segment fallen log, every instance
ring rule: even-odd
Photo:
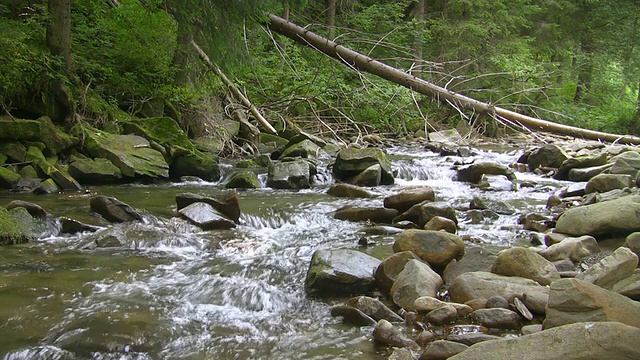
[[[347,66],[373,74],[417,92],[464,109],[471,110],[519,125],[529,129],[586,139],[627,144],[640,145],[640,137],[628,135],[619,135],[579,128],[532,117],[509,110],[468,97],[431,83],[425,80],[407,73],[345,47],[273,14],[269,15],[270,22],[267,26],[278,33],[317,50],[346,64]]]

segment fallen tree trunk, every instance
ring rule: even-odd
[[[471,110],[509,121],[529,129],[586,139],[640,145],[640,137],[628,135],[619,135],[584,129],[560,124],[532,117],[476,100],[449,90],[397,69],[331,41],[275,15],[270,14],[268,27],[273,30],[300,43],[314,48],[333,58],[341,61],[355,69],[365,71],[406,87],[419,93],[430,96],[443,102],[447,102],[464,109]]]
[[[245,106],[248,107],[251,112],[259,123],[271,134],[277,134],[277,131],[273,127],[262,115],[259,111],[250,101],[227,77],[217,65],[213,63],[205,52],[199,47],[195,41],[191,40],[191,44],[198,54],[201,60],[209,67],[213,70],[213,71],[233,93],[236,98]]]

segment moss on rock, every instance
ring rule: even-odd
[[[0,138],[5,139],[23,140],[36,139],[40,133],[40,125],[38,121],[32,120],[24,120],[8,118],[2,118],[0,121]]]
[[[39,126],[39,132],[37,139],[43,142],[46,146],[43,152],[47,155],[54,155],[66,149],[79,143],[78,138],[64,132],[54,125],[51,119],[48,116],[44,116],[37,119]]]
[[[168,117],[154,117],[152,118],[132,118],[123,123],[123,128],[125,133],[138,135],[143,137],[150,141],[154,141],[165,147],[181,147],[191,152],[195,150],[195,147],[186,134],[174,120]]]
[[[33,221],[32,217],[31,217],[25,208],[17,208],[9,211],[4,208],[0,207],[0,245],[9,245],[25,243],[31,240],[32,236],[28,234],[28,228],[27,223]]]
[[[0,153],[6,156],[10,160],[16,162],[21,162],[25,161],[25,158],[27,153],[27,149],[24,145],[19,142],[13,141],[4,142],[0,143]]]
[[[257,176],[254,172],[246,170],[240,170],[242,171],[237,171],[232,174],[229,180],[225,185],[226,188],[253,189],[260,188],[260,183]]]
[[[9,189],[16,185],[20,179],[20,175],[9,169],[4,167],[0,167],[0,188],[5,188]]]

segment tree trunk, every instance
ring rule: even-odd
[[[72,65],[71,48],[71,0],[48,0],[48,8],[50,19],[46,31],[46,45],[52,54],[63,58],[65,67],[64,70],[66,75],[69,71]]]
[[[289,0],[283,0],[283,7],[282,18],[283,18],[288,21],[289,20],[290,12],[290,5]]]
[[[329,39],[334,39],[335,37],[336,15],[336,0],[327,0],[327,25],[329,32]]]
[[[485,103],[451,91],[399,70],[362,54],[356,52],[274,15],[269,14],[270,21],[269,28],[302,44],[310,46],[337,60],[344,62],[350,67],[371,73],[420,93],[461,108],[498,117],[502,119],[530,129],[582,138],[624,143],[640,144],[640,137],[618,135],[583,129],[559,124],[531,117]]]
[[[414,47],[413,49],[414,55],[418,60],[422,60],[423,56],[423,51],[421,31],[423,29],[419,29],[416,34],[414,41]],[[415,18],[422,27],[425,17],[425,0],[418,0],[414,9],[415,13]],[[417,74],[420,74],[419,70]]]

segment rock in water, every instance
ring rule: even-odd
[[[342,181],[346,181],[361,173],[368,168],[375,165],[380,165],[381,174],[380,185],[390,185],[394,183],[394,177],[391,170],[391,164],[385,154],[381,149],[372,147],[361,149],[350,147],[342,149],[338,153],[333,168],[333,174],[335,178]]]
[[[207,203],[201,202],[195,202],[179,210],[180,216],[188,221],[204,230],[221,230],[235,228],[235,223],[231,220],[226,218],[217,211],[214,207]]]
[[[411,311],[415,310],[415,300],[423,296],[428,296],[435,297],[438,291],[443,284],[442,278],[426,264],[418,260],[409,260],[405,265],[403,270],[399,273],[390,291],[394,303],[403,308]]]
[[[267,182],[267,186],[276,189],[301,189],[310,187],[311,177],[310,165],[307,161],[301,160],[295,160],[297,161],[285,162],[281,162],[273,164],[269,167]]]
[[[99,195],[91,198],[90,201],[90,210],[99,214],[106,220],[112,222],[140,221],[142,218],[141,214],[139,213],[130,206],[113,197]]]
[[[373,275],[375,270],[381,263],[379,260],[361,252],[353,250],[340,249],[338,250],[319,250],[314,253],[311,260],[310,266],[305,279],[305,290],[307,294],[322,297],[357,295],[368,294],[373,290],[375,279]]]

